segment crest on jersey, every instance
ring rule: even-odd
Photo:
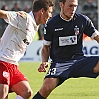
[[[79,27],[78,29],[77,24],[74,29],[75,35],[78,35],[79,33]]]
[[[3,77],[8,78],[9,77],[9,73],[5,71],[3,71]]]
[[[46,29],[44,27],[44,34],[46,34]]]

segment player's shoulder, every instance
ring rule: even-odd
[[[52,23],[50,24],[54,23],[60,19],[60,17],[58,13],[57,15],[56,15],[49,19],[48,23]]]
[[[17,14],[21,17],[25,19],[29,16],[28,15],[25,11],[18,11]]]
[[[60,23],[60,15],[58,14],[49,19],[49,22],[48,20],[47,25],[50,25],[48,26],[54,27],[59,21]]]
[[[80,19],[83,20],[89,20],[89,17],[83,14],[79,13],[75,13],[75,16]]]

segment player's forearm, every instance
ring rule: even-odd
[[[7,19],[7,16],[6,11],[0,9],[0,18]]]
[[[96,35],[98,36],[94,37],[94,38],[99,44],[99,35]]]
[[[42,51],[42,62],[48,62],[50,51],[50,47],[46,46],[43,46]]]

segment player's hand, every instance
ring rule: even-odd
[[[46,72],[46,68],[48,67],[48,62],[42,62],[42,65],[41,63],[38,69],[39,72]]]

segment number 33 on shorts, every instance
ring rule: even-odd
[[[56,68],[51,68],[53,69],[49,69],[47,75],[55,75],[56,73]]]

